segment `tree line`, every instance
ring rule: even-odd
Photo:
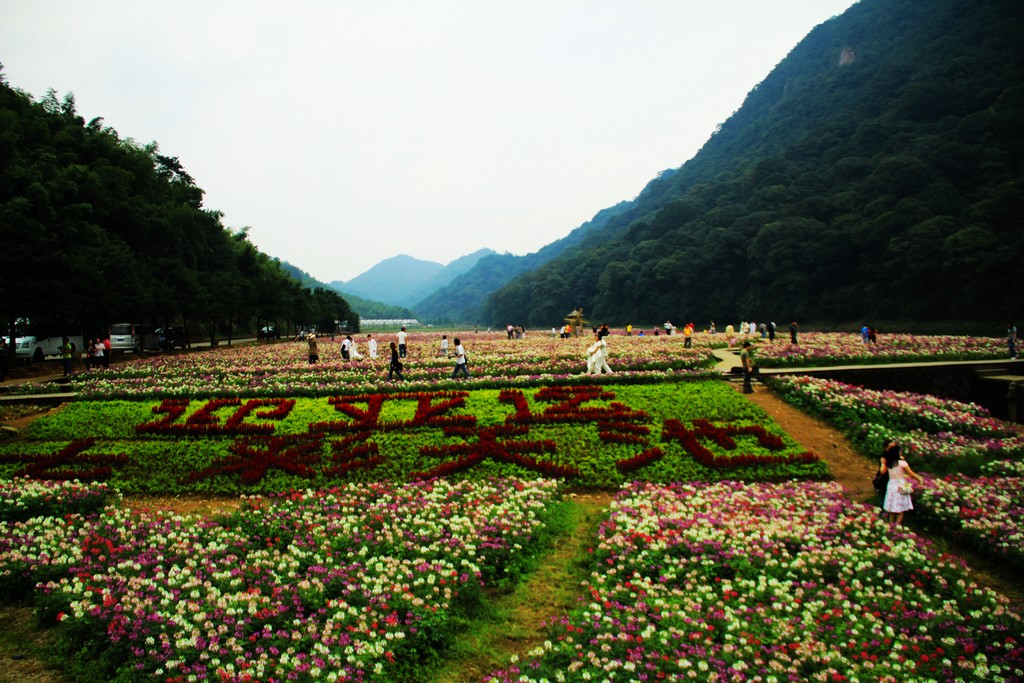
[[[144,145],[122,138],[99,117],[87,122],[77,113],[72,93],[59,97],[52,89],[39,101],[7,84],[0,64],[0,297],[0,315],[6,323],[5,335],[14,336],[16,326],[24,321],[89,337],[102,336],[113,322],[132,322],[154,325],[184,325],[195,339],[241,336],[271,323],[279,330],[314,327],[328,332],[341,320],[357,331],[359,320],[344,298],[329,288],[305,288],[275,260],[257,249],[248,239],[248,229],[230,230],[223,225],[221,212],[203,207],[204,194],[177,157],[162,154],[156,142]]]

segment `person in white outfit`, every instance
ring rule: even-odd
[[[377,359],[377,341],[371,337],[373,336],[369,334],[367,335],[368,343],[368,349],[369,355],[371,359]]]
[[[587,365],[587,374],[593,374],[598,352],[600,348],[599,343],[601,340],[600,336],[595,333],[592,345],[588,347],[586,351],[587,355],[586,361]]]
[[[600,348],[598,353],[599,357],[595,363],[595,370],[599,375],[602,371],[610,374],[613,372],[608,363],[608,345],[605,337],[600,337],[599,342]]]
[[[890,524],[894,526],[901,524],[905,512],[913,509],[911,494],[912,490],[909,479],[922,483],[922,477],[911,470],[910,466],[902,456],[898,445],[891,443],[880,460],[880,471],[889,475],[889,479],[883,504],[883,510],[887,514]]]
[[[398,338],[398,349],[400,358],[405,358],[407,354],[407,336],[406,327],[402,326],[397,336]]]
[[[357,348],[357,344],[351,336],[347,337],[347,339],[350,342],[349,347],[349,354],[351,360],[360,360],[364,357],[359,352]]]
[[[592,374],[613,373],[607,362],[608,357],[607,344],[604,338],[595,332],[595,342],[587,349],[588,357],[588,373]]]

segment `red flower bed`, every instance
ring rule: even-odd
[[[801,462],[815,462],[820,459],[810,451],[794,456],[755,455],[751,454],[717,456],[708,448],[701,443],[702,439],[710,440],[722,448],[729,451],[737,449],[736,443],[732,437],[736,435],[754,436],[760,446],[772,451],[782,450],[784,446],[782,439],[767,432],[762,426],[716,426],[706,420],[700,419],[692,421],[693,428],[687,428],[678,420],[670,419],[665,421],[662,437],[664,441],[678,440],[697,461],[706,466],[716,468],[727,468],[766,464]]]
[[[258,419],[271,420],[279,420],[287,416],[296,403],[294,399],[271,398],[249,400],[243,404],[239,398],[221,398],[207,401],[205,405],[182,423],[177,422],[185,413],[190,403],[190,399],[166,399],[153,408],[153,413],[167,415],[163,419],[136,425],[136,432],[142,434],[170,435],[267,434],[274,432],[274,425],[266,423],[246,423],[245,420],[251,415]],[[221,425],[220,418],[216,413],[226,407],[241,406]],[[274,410],[255,412],[257,408],[265,406],[276,406]]]
[[[23,453],[0,455],[0,462],[17,462],[26,463],[23,468],[13,473],[12,478],[27,477],[32,479],[70,481],[76,479],[82,481],[100,481],[110,478],[113,466],[124,464],[127,460],[127,454],[99,454],[86,452],[97,442],[94,438],[72,440],[67,446],[52,454],[46,455]]]

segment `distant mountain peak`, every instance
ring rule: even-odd
[[[459,275],[469,270],[481,259],[496,252],[485,248],[456,259],[446,266],[436,262],[419,259],[406,254],[400,254],[384,259],[363,273],[348,281],[332,281],[329,286],[339,291],[397,306],[411,306],[449,283]]]

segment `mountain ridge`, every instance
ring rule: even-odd
[[[409,308],[430,294],[444,287],[461,274],[471,269],[482,259],[498,253],[488,248],[484,248],[457,258],[446,265],[401,254],[382,260],[351,280],[345,281],[337,280],[327,283],[328,287],[344,295],[354,296],[388,305]]]
[[[668,319],[887,320],[1011,320],[1021,315],[1019,297],[995,295],[1016,291],[1017,256],[1024,251],[1024,234],[1017,227],[1024,212],[1024,141],[1018,121],[1024,116],[1024,56],[1016,46],[1024,27],[1024,12],[1011,0],[862,0],[842,14],[814,27],[747,96],[690,160],[651,179],[635,198],[598,211],[592,220],[529,255],[491,254],[412,306],[420,318],[436,322],[518,323],[548,327],[577,306],[611,324]]]
[[[747,97],[690,161],[648,183],[629,212],[614,218],[571,250],[493,291],[479,308],[481,323],[498,324],[512,320],[547,327],[577,305],[608,323],[625,324],[635,320],[914,320],[1011,320],[1021,314],[1020,297],[995,295],[1016,291],[1014,275],[1024,243],[1018,220],[1024,213],[1024,138],[1017,123],[1024,114],[1024,59],[1016,40],[1024,28],[1024,13],[1010,0],[861,0],[843,14],[813,28]]]

